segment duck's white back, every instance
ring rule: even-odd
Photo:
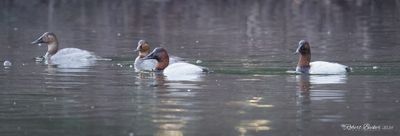
[[[184,62],[178,62],[176,63],[171,64],[165,69],[164,69],[163,73],[166,77],[168,80],[185,81],[197,81],[201,80],[201,77],[204,72],[204,68],[199,66]]]
[[[347,72],[347,70],[346,70],[348,67],[344,65],[336,63],[321,61],[310,62],[310,68],[309,73],[312,74],[346,74]]]
[[[90,66],[94,64],[97,58],[97,56],[93,54],[94,53],[88,51],[75,48],[65,48],[60,50],[50,58],[51,64],[55,64],[59,67],[77,68],[82,67]]]

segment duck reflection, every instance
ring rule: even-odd
[[[311,121],[312,117],[310,105],[311,104],[310,93],[311,84],[310,81],[310,75],[302,74],[304,75],[298,75],[296,76],[297,86],[297,97],[296,104],[298,108],[296,115],[296,125],[298,130],[303,130],[307,128],[307,126],[311,126],[309,124]]]
[[[44,75],[46,88],[59,89],[63,89],[72,88],[79,89],[81,86],[89,84],[82,80],[82,77],[86,77],[90,76],[86,73],[90,70],[86,68],[59,68],[55,65],[45,65],[47,66],[43,73]]]
[[[328,89],[330,90],[318,89],[319,88],[325,88],[325,85],[330,85],[334,84],[339,85],[344,84],[348,81],[346,75],[313,75],[303,74],[301,75],[296,75],[297,89],[297,97],[296,104],[298,108],[296,115],[296,125],[299,130],[303,130],[310,129],[311,125],[311,120],[316,119],[323,121],[334,121],[342,117],[338,115],[322,115],[319,117],[313,117],[312,104],[313,102],[317,105],[322,103],[318,103],[318,101],[325,101],[342,102],[344,99],[344,90],[338,90]]]
[[[296,75],[297,86],[298,92],[297,90],[298,95],[296,96],[301,99],[301,103],[311,103],[308,101],[313,100],[343,100],[344,92],[346,91],[335,89],[329,89],[332,88],[326,89],[322,89],[314,88],[312,87],[318,85],[319,88],[327,88],[323,85],[333,85],[344,84],[348,81],[346,75],[311,75],[303,74],[301,75]]]
[[[150,109],[150,113],[151,121],[157,129],[154,133],[154,135],[159,136],[182,136],[185,128],[189,122],[197,120],[196,113],[199,111],[193,109],[193,105],[192,98],[196,96],[196,91],[202,88],[197,82],[189,81],[180,81],[170,80],[165,76],[158,73],[150,72],[148,73],[138,73],[136,84],[144,90],[154,90],[154,103]]]

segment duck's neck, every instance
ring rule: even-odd
[[[165,69],[169,64],[169,56],[166,54],[165,53],[166,57],[162,57],[158,59],[157,58],[157,62],[158,62],[155,69],[157,70],[155,71],[161,71]]]
[[[310,67],[311,55],[312,54],[301,54],[298,62],[297,67],[303,68],[304,67]]]
[[[149,51],[145,51],[145,52],[140,51],[138,57],[141,58],[142,58],[148,55],[149,53]]]
[[[48,44],[48,49],[47,53],[50,55],[53,55],[57,53],[58,49],[58,42],[53,42]]]

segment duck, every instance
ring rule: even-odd
[[[139,40],[136,50],[133,51],[138,52],[138,56],[136,58],[134,62],[134,66],[135,72],[147,71],[151,71],[155,70],[155,69],[157,62],[155,59],[142,59],[150,53],[151,49],[149,42],[148,42],[145,40]],[[169,59],[169,63],[175,63],[181,61],[183,61],[182,58],[171,56]]]
[[[194,75],[203,73],[207,73],[209,71],[207,68],[199,66],[185,62],[177,62],[170,64],[169,57],[167,50],[161,47],[156,47],[153,51],[143,58],[145,60],[151,59],[155,59],[157,62],[154,70],[156,73],[160,73],[168,77],[188,75]]]
[[[311,47],[308,41],[304,40],[300,40],[299,43],[298,47],[295,52],[295,54],[299,54],[299,59],[297,64],[296,71],[297,73],[308,74],[317,74],[336,75],[345,74],[349,72],[351,72],[351,68],[348,66],[337,63],[331,62],[321,61],[317,61],[311,62]]]
[[[33,40],[32,44],[47,44],[47,51],[44,56],[38,57],[35,58],[37,62],[43,62],[46,64],[52,65],[56,65],[59,67],[76,68],[90,66],[94,64],[96,60],[100,60],[100,57],[96,56],[94,53],[89,51],[76,48],[64,48],[59,50],[59,43],[57,37],[54,33],[50,32],[45,32],[44,34],[34,41]]]

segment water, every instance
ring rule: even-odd
[[[63,1],[49,0],[39,1],[5,0],[0,2],[0,61],[9,60],[13,66],[0,69],[0,135],[20,136],[25,135],[97,135],[120,135],[131,136],[146,135],[169,136],[192,135],[381,135],[398,135],[400,126],[399,113],[400,95],[399,91],[400,71],[399,51],[400,39],[400,1],[293,1],[289,0],[271,1],[170,1],[166,0],[152,1],[91,1],[73,0]],[[137,55],[133,52],[139,39],[147,39],[154,47],[159,46],[167,48],[170,54],[184,58],[192,63],[201,61],[200,65],[210,68],[213,72],[202,76],[196,81],[176,81],[155,77],[150,74],[139,75],[130,66]],[[61,48],[75,47],[95,52],[99,56],[114,59],[110,61],[99,61],[94,66],[86,68],[58,68],[34,62],[33,57],[43,55],[46,51],[46,47],[29,44],[47,30],[57,34]],[[307,76],[288,74],[286,70],[293,70],[298,58],[293,53],[300,39],[308,39],[312,47],[313,59],[338,62],[353,67],[353,72],[348,75],[338,76],[325,76],[321,75]]]

